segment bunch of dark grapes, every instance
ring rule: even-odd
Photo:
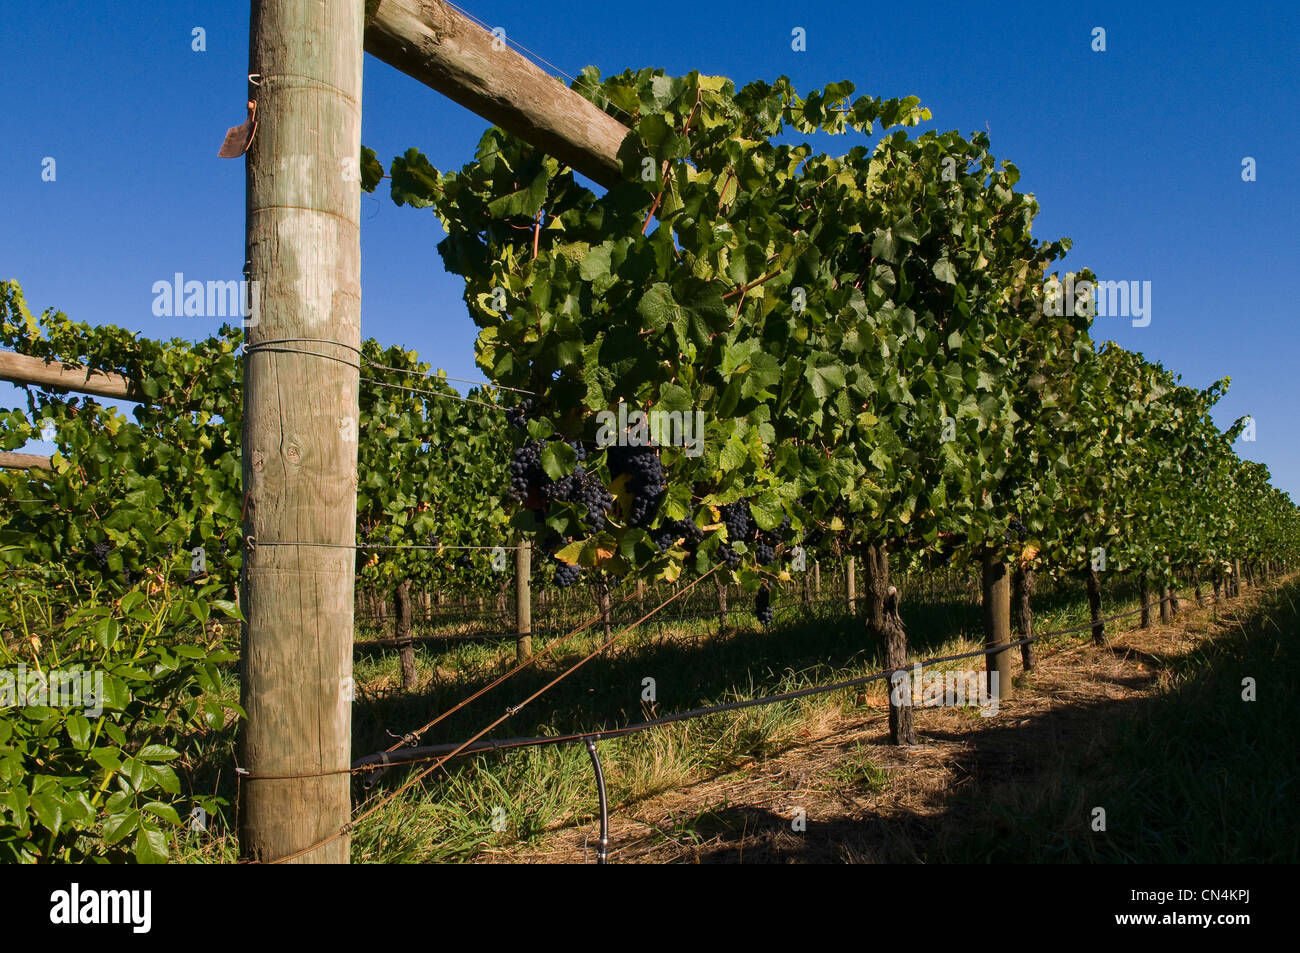
[[[704,531],[692,520],[689,519],[679,520],[677,525],[680,532],[684,539],[684,545],[688,550],[693,550],[704,540]]]
[[[508,423],[513,427],[521,430],[526,428],[528,414],[532,412],[533,404],[532,398],[525,398],[515,407],[507,408],[505,412]]]
[[[459,564],[463,567],[469,568],[473,563],[472,554],[466,550],[459,558]]]
[[[786,540],[791,526],[791,519],[787,516],[778,528],[770,531],[760,531],[757,536],[756,557],[759,565],[768,565],[776,560],[776,547]]]
[[[576,459],[580,462],[586,461],[586,447],[578,440],[573,441],[569,441],[569,446],[573,448],[576,455]]]
[[[689,519],[682,519],[668,522],[652,532],[651,536],[660,552],[666,551],[680,538],[683,543],[683,547],[692,552],[704,538],[704,531]]]
[[[1009,529],[1004,536],[1004,541],[1009,543],[1011,534],[1014,531],[1019,540],[1024,541],[1028,535],[1028,527],[1018,518],[1013,517],[1009,523]]]
[[[554,554],[560,547],[573,541],[571,537],[562,536],[553,530],[549,530],[538,539],[538,547],[548,556]]]
[[[614,497],[609,493],[596,474],[587,472],[579,465],[574,474],[575,480],[570,501],[585,507],[587,513],[586,522],[593,532],[599,532],[606,527],[606,515],[614,502]]]
[[[593,532],[599,532],[606,527],[606,514],[613,505],[614,497],[606,489],[596,474],[588,471],[580,463],[575,469],[574,473],[543,485],[542,493],[547,502],[568,502],[584,507],[587,513],[586,522]]]
[[[742,560],[741,554],[732,549],[730,546],[723,544],[719,549],[719,554],[729,568],[734,569],[739,566]]]
[[[655,516],[667,488],[661,460],[651,447],[629,447],[615,446],[608,449],[608,457],[611,475],[614,479],[627,474],[627,490],[632,496],[632,508],[628,518],[632,526],[647,527]]]
[[[428,545],[437,548],[440,544],[440,538],[437,534],[430,533],[428,539]]]
[[[98,564],[101,570],[106,570],[108,566],[107,556],[111,549],[111,545],[107,542],[99,542],[92,546],[91,554]]]
[[[528,499],[531,489],[535,487],[540,488],[545,484],[546,480],[541,464],[542,443],[538,441],[529,441],[514,451],[509,467],[510,475],[509,496],[518,503]]]
[[[741,500],[721,506],[722,519],[728,533],[728,537],[731,542],[743,541],[748,542],[752,538],[754,527],[747,501]]]
[[[542,493],[547,502],[561,502],[573,500],[575,493],[583,469],[580,465],[574,473],[552,482],[548,482],[542,486]]]
[[[759,623],[765,626],[771,625],[774,617],[774,610],[771,604],[771,598],[770,587],[764,583],[759,589],[756,597],[755,610]]]
[[[554,582],[560,588],[567,588],[573,584],[578,578],[581,572],[581,568],[579,566],[562,563],[555,569]]]

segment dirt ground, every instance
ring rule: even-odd
[[[852,719],[829,713],[822,723],[809,723],[803,741],[769,758],[751,761],[730,772],[637,803],[610,805],[610,863],[777,863],[912,862],[962,819],[954,804],[963,794],[996,797],[999,787],[1049,785],[1052,766],[1096,741],[1099,712],[1123,710],[1117,703],[1156,695],[1165,658],[1183,655],[1215,632],[1214,611],[1185,598],[1176,620],[1141,630],[1135,617],[1108,625],[1109,647],[1096,647],[1087,631],[1071,636],[1068,646],[1040,650],[1035,670],[1025,675],[1016,649],[1014,693],[1000,701],[996,715],[982,717],[970,708],[916,708],[918,745],[904,748],[888,745],[886,697],[882,688],[860,700],[867,702]],[[554,830],[533,843],[494,850],[480,859],[484,862],[535,863],[594,863],[599,824],[589,822]],[[1250,590],[1218,610],[1218,625],[1250,608],[1256,591]],[[1003,821],[1010,833],[1014,818]]]

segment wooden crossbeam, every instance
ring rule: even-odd
[[[52,457],[39,455],[13,452],[0,452],[0,468],[7,469],[36,469],[53,471]]]
[[[618,158],[618,150],[630,129],[508,47],[505,42],[440,0],[366,0],[365,51],[550,154],[607,188],[625,179]]]
[[[80,365],[51,361],[7,351],[0,351],[0,379],[17,384],[38,386],[106,397],[138,401],[140,397],[128,379],[116,373],[93,370]]]

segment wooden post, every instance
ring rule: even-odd
[[[1092,622],[1092,631],[1095,645],[1102,646],[1106,645],[1105,627],[1101,620],[1101,599],[1099,575],[1096,569],[1089,567],[1086,577],[1087,596],[1089,604],[1090,618]]]
[[[817,598],[820,598],[821,589],[820,564],[819,560],[814,562],[813,567],[813,579],[814,593]]]
[[[856,566],[854,556],[848,556],[846,563],[846,595],[848,611],[851,617],[854,614],[856,602]]]
[[[726,583],[720,574],[714,576],[714,580],[718,599],[719,621],[720,624],[719,633],[721,635],[725,633],[727,625],[728,603],[728,596]]]
[[[1141,601],[1140,628],[1147,629],[1151,627],[1151,607],[1155,600],[1153,591],[1150,587],[1148,577],[1145,573],[1140,576],[1139,583],[1139,592]]]
[[[403,691],[413,692],[417,686],[417,679],[413,649],[411,619],[410,581],[404,578],[395,589],[395,632],[402,673]]]
[[[365,51],[536,146],[604,186],[611,187],[626,179],[617,155],[629,128],[509,47],[507,43],[440,0],[366,0]]]
[[[982,560],[982,598],[986,647],[992,650],[986,657],[986,667],[990,697],[1005,698],[1011,694],[1011,656],[1006,647],[1010,642],[1010,582],[1006,567],[995,551],[986,548]]]
[[[1018,566],[1012,576],[1012,600],[1016,631],[1020,638],[1033,638],[1033,622],[1031,600],[1035,584],[1034,569]],[[1033,671],[1035,664],[1034,643],[1028,642],[1021,646],[1022,664],[1025,671]]]
[[[289,858],[300,863],[346,863],[349,859],[350,782],[355,520],[360,328],[359,168],[364,4],[348,0],[252,0],[249,71],[261,77],[249,94],[257,101],[258,128],[247,156],[246,258],[254,306],[244,370],[243,438],[244,532],[254,540],[243,561],[242,703],[247,715],[242,738],[241,854],[263,862]],[[296,338],[292,352],[257,348],[261,342]]]
[[[524,539],[517,546],[515,552],[515,591],[516,631],[517,635],[516,644],[517,661],[526,661],[531,655],[531,594],[530,590],[531,572],[531,543]]]
[[[609,640],[611,636],[611,620],[610,611],[611,607],[610,588],[607,579],[601,577],[596,584],[596,591],[598,608],[602,625],[602,629],[605,639]]]

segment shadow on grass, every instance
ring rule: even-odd
[[[1300,858],[1300,716],[1288,691],[1300,678],[1300,658],[1297,653],[1300,583],[1294,581],[1266,594],[1253,610],[1229,608],[1241,615],[1213,643],[1150,660],[1164,666],[1170,684],[1160,695],[1117,703],[1071,705],[1030,720],[1025,726],[991,728],[968,740],[980,784],[950,803],[927,857],[933,861],[1210,863],[1293,862]],[[1258,701],[1244,701],[1244,679],[1255,679]],[[1105,810],[1106,831],[1094,831],[1094,810]]]
[[[792,830],[790,816],[749,805],[716,807],[672,820],[659,843],[674,842],[677,858],[701,862],[873,862],[919,860],[927,862],[1278,863],[1300,860],[1300,716],[1287,692],[1300,678],[1297,641],[1300,637],[1300,582],[1294,581],[1264,594],[1256,606],[1229,606],[1226,626],[1213,641],[1181,652],[1131,653],[1151,670],[1137,675],[1092,667],[1080,675],[1089,681],[1071,690],[1071,702],[1036,715],[992,723],[975,732],[923,729],[924,740],[958,742],[948,765],[962,778],[924,791],[907,807],[879,801],[870,810],[810,810],[805,833]],[[1159,678],[1165,687],[1157,694],[1122,700],[1104,699],[1105,682],[1148,691]],[[1104,810],[1105,830],[1097,829],[1097,809]],[[1258,700],[1246,701],[1252,678]]]

